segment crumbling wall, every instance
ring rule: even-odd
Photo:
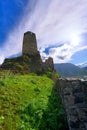
[[[57,80],[56,89],[60,94],[62,98],[62,101],[64,105],[66,111],[68,123],[69,125],[69,129],[72,130],[87,130],[87,81],[82,81],[79,79],[61,79],[63,78]]]
[[[54,70],[54,66],[53,59],[52,57],[48,57],[50,58],[46,59],[45,63],[44,61],[43,64],[44,72],[46,70],[50,70],[50,71]]]

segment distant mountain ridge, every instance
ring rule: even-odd
[[[82,69],[86,71],[87,71],[87,67],[83,67]]]
[[[82,77],[86,75],[87,75],[87,72],[79,67],[73,64],[69,63],[62,63],[60,64],[54,64],[54,67],[59,74],[60,72],[61,77]]]
[[[86,70],[87,72],[87,62],[85,62],[79,65],[78,66],[84,70]]]
[[[87,67],[87,61],[78,65],[80,68]]]

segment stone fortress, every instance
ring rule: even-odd
[[[58,94],[60,94],[66,113],[68,123],[69,127],[69,130],[87,130],[87,81],[84,81],[84,82],[78,79],[65,79],[59,78],[61,79],[57,79],[56,83],[54,88]],[[36,36],[34,33],[27,31],[29,32],[24,33],[23,44],[22,52],[22,56],[15,58],[9,59],[5,59],[4,63],[1,65],[1,69],[4,70],[10,70],[14,73],[20,73],[24,74],[27,73],[31,73],[33,72],[38,74],[42,74],[47,71],[49,70],[52,72],[54,71],[54,67],[53,60],[50,56],[45,62],[42,62],[40,54],[38,50],[37,49],[37,45]]]
[[[8,69],[14,72],[15,73],[27,73],[34,72],[38,74],[42,74],[43,73],[47,70],[50,69],[48,70],[53,71],[54,69],[53,59],[50,56],[44,63],[42,60],[39,52],[37,48],[37,44],[36,37],[35,33],[29,31],[25,33],[24,34],[23,43],[22,52],[22,56],[10,59],[5,59],[4,63],[1,65],[1,69],[3,69],[8,70]]]

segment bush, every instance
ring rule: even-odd
[[[46,71],[45,73],[48,78],[51,78],[52,76],[52,72],[50,71]]]

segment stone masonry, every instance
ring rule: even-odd
[[[87,130],[87,81],[82,81],[79,79],[65,79],[62,78],[58,79],[56,86],[56,90],[59,92],[61,97],[62,97],[62,101],[64,105],[66,111],[68,123],[69,125],[69,130]]]
[[[34,33],[27,31],[29,32],[24,33],[23,44],[22,54],[33,54],[37,53],[37,48],[36,35]]]
[[[47,58],[45,62],[43,62],[43,66],[44,70],[48,70],[46,69],[50,70],[48,69],[54,70],[53,58],[49,57],[48,60]]]
[[[8,69],[14,72],[15,73],[28,73],[33,72],[38,74],[42,74],[46,72],[44,71],[50,70],[52,73],[54,69],[53,59],[51,57],[46,60],[46,62],[42,62],[41,55],[40,57],[40,52],[38,51],[37,46],[36,36],[33,32],[27,31],[29,32],[24,33],[23,44],[22,52],[22,56],[10,59],[5,59],[4,63],[1,65],[1,69],[3,69],[8,70]]]

